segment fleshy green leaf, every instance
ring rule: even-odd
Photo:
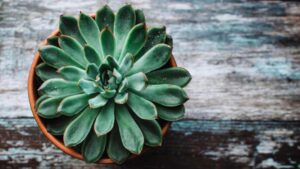
[[[55,79],[50,79],[46,81],[42,84],[38,90],[41,95],[46,95],[55,97],[58,96],[67,96],[81,93],[81,91],[79,87],[77,86],[76,82],[72,82],[57,78],[53,78]]]
[[[157,118],[157,111],[155,105],[151,102],[135,94],[130,92],[129,94],[127,103],[132,110],[139,118],[147,120],[153,120]]]
[[[66,128],[76,116],[70,117],[64,116],[60,116],[60,117],[52,119],[48,119],[47,127],[47,131],[54,135],[63,135],[64,132]]]
[[[182,88],[175,85],[166,84],[163,84],[159,85],[147,85],[147,86],[144,90],[140,91],[134,91],[137,93],[142,96],[148,100],[149,100],[164,106],[171,107],[178,106],[182,104],[188,100],[188,97],[184,90]]]
[[[125,56],[127,53],[131,53],[133,56],[137,54],[144,45],[146,40],[147,35],[146,26],[144,23],[142,23],[133,27],[128,34],[127,38],[126,38],[124,46],[122,50],[121,55],[119,58],[119,60],[122,60]]]
[[[116,82],[117,84],[121,83],[123,77],[121,73],[115,69],[114,69],[112,74],[115,78],[116,76]]]
[[[166,38],[165,43],[171,47],[172,49],[173,47],[173,38],[169,35],[167,35]]]
[[[86,107],[87,107],[88,103],[88,98],[89,100],[90,96],[86,94],[77,94],[79,95],[75,95],[64,98],[60,103],[57,110],[60,113],[67,116],[72,116],[80,112]]]
[[[115,105],[113,101],[109,101],[102,109],[100,113],[98,115],[95,121],[94,128],[95,131],[98,137],[99,136],[104,135],[111,131],[114,125],[115,117]]]
[[[133,65],[133,55],[129,53],[127,53],[121,62],[119,72],[120,70],[120,73],[124,75],[125,74],[130,70]]]
[[[60,35],[59,41],[58,41],[61,48],[69,55],[76,61],[84,67],[86,66],[88,62],[87,61],[85,58],[84,51],[82,45],[75,39],[69,36],[62,35],[61,37]]]
[[[102,62],[100,57],[98,53],[95,50],[95,49],[88,45],[85,45],[84,47],[84,51],[86,59],[91,63],[93,63],[99,66],[99,64],[100,66]]]
[[[137,9],[136,11],[135,9],[136,20],[136,24],[143,23],[145,23],[145,17],[143,11],[139,9]]]
[[[135,154],[140,154],[142,150],[144,142],[144,138],[142,133],[140,129],[134,120],[131,116],[126,107],[121,105],[117,105],[119,106],[116,106],[116,120],[118,125],[121,138],[123,144],[126,149]]]
[[[36,70],[37,77],[38,75],[41,79],[41,80],[45,81],[49,79],[55,78],[59,78],[60,76],[56,71],[56,69],[47,65],[46,63],[42,63],[37,66],[35,72]]]
[[[119,104],[123,104],[127,102],[128,100],[128,93],[118,93],[115,97],[114,99],[115,103]]]
[[[76,81],[76,82],[80,80],[82,78],[87,78],[87,75],[85,71],[84,70],[74,66],[63,66],[65,67],[61,67],[58,71],[58,72],[65,80],[72,81]]]
[[[42,101],[46,100],[46,99],[50,97],[46,95],[43,95],[39,97],[36,101],[35,105],[35,109],[37,109]]]
[[[142,72],[147,73],[157,69],[161,67],[166,64],[169,60],[171,55],[171,48],[168,46],[164,44],[158,44],[152,48],[146,53],[138,60],[135,62],[132,68],[127,74],[131,75],[132,74],[139,72]]]
[[[91,99],[90,98],[88,102],[90,107],[93,108],[98,108],[104,106],[108,101],[109,100],[105,98],[100,94],[95,97]]]
[[[182,119],[184,117],[185,109],[183,105],[178,106],[174,107],[165,107],[157,104],[156,106],[159,117],[164,120],[169,121],[176,121]]]
[[[99,37],[99,29],[94,19],[91,17],[81,12],[79,18],[79,29],[82,36],[84,38],[88,45],[92,46],[97,52],[99,54],[101,54],[100,44]]]
[[[123,47],[125,40],[128,34],[128,33],[135,24],[135,13],[131,5],[125,5],[119,9],[116,15],[114,25],[114,33],[116,41],[117,47],[115,51],[115,55],[113,55],[117,58],[119,58],[119,56]]]
[[[88,65],[86,71],[87,74],[90,78],[95,79],[96,79],[96,77],[98,74],[98,68],[96,64],[92,63]]]
[[[66,35],[70,36],[74,38],[80,43],[83,45],[84,43],[85,45],[85,41],[81,35],[79,30],[78,27],[78,22],[76,18],[71,16],[65,16],[61,15],[60,19],[59,28],[60,32],[64,35]]]
[[[118,91],[120,93],[124,93],[128,88],[128,81],[126,78],[124,79],[123,80],[119,86]]]
[[[143,134],[145,141],[145,145],[152,146],[160,146],[162,143],[162,135],[161,128],[157,121],[155,120],[144,120],[137,118],[135,118],[135,120],[137,123]]]
[[[148,82],[148,84],[171,84],[183,87],[187,85],[190,81],[191,80],[191,76],[189,72],[186,69],[178,67],[170,67],[172,68],[168,68],[155,71],[151,72],[147,74]]]
[[[114,55],[115,45],[115,39],[113,33],[109,30],[110,29],[106,27],[106,28],[103,29],[100,34],[100,40],[102,55],[103,56],[111,55],[112,56]]]
[[[130,155],[130,152],[125,149],[121,141],[119,130],[117,125],[116,124],[112,131],[111,133],[110,131],[110,136],[107,149],[107,153],[110,159],[111,159],[118,164],[121,164],[125,162]]]
[[[103,7],[96,12],[96,16],[95,20],[98,26],[100,31],[104,29],[106,27],[107,27],[111,30],[113,30],[114,24],[115,15],[114,14],[112,10],[108,5],[104,5]]]
[[[39,115],[40,116],[44,118],[54,118],[59,116],[61,115],[57,112],[57,108],[59,104],[63,98],[64,97],[54,97],[52,98],[48,98],[41,102],[39,106],[38,107],[37,111]]]
[[[112,70],[114,68],[119,69],[119,64],[117,62],[112,56],[108,55],[105,60],[106,60],[107,63],[110,67]]]
[[[64,139],[64,144],[69,147],[78,145],[79,144],[86,138],[90,131],[92,127],[94,121],[99,111],[99,109],[94,109],[86,108],[80,115],[69,124],[64,133],[63,141]]]
[[[92,130],[88,137],[87,138],[84,142],[82,148],[82,154],[85,161],[89,163],[98,161],[102,156],[104,153],[105,148],[107,140],[107,136],[105,135],[101,136],[97,136],[93,130]]]
[[[54,46],[59,47],[58,40],[58,36],[54,36],[47,39],[47,44],[50,45]]]
[[[147,78],[145,74],[141,72],[137,73],[136,73],[127,77],[126,77],[128,81],[128,88],[129,88],[139,91],[145,88],[146,86]]]
[[[78,83],[78,84],[80,88],[84,93],[89,94],[97,93],[98,91],[97,87],[95,83],[95,82],[83,79],[81,79]]]
[[[116,90],[111,90],[107,89],[109,90],[105,90],[101,92],[101,95],[105,98],[109,99],[115,96],[116,92]]]
[[[161,43],[164,43],[166,39],[166,28],[164,27],[151,27],[153,28],[149,28],[147,32],[147,39],[144,46],[138,53],[134,58],[134,60],[137,60],[142,56],[150,49],[154,46]]]
[[[61,49],[57,47],[48,45],[40,48],[39,49],[40,54],[43,61],[49,65],[55,68],[59,68],[63,66],[75,66],[84,68],[79,63],[72,58]]]

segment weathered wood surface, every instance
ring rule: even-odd
[[[38,129],[33,119],[29,118],[8,119],[0,118],[0,169],[28,167],[37,168],[48,168],[52,167],[59,168],[101,168],[116,169],[120,168],[129,169],[199,169],[208,169],[212,168],[221,169],[270,169],[272,168],[295,169],[300,167],[300,123],[296,122],[274,122],[268,121],[264,122],[236,121],[204,121],[186,120],[174,123],[167,134],[162,147],[147,152],[140,157],[129,161],[122,166],[110,165],[106,165],[86,164],[63,153],[52,145],[41,133]]]
[[[31,116],[27,99],[26,85],[28,70],[35,52],[40,41],[47,37],[52,30],[57,27],[59,15],[65,13],[78,16],[79,11],[92,12],[107,1],[115,10],[125,2],[132,3],[134,7],[144,9],[149,25],[167,25],[167,31],[174,37],[174,53],[179,65],[185,67],[191,72],[193,79],[187,89],[189,95],[191,99],[186,105],[187,109],[187,118],[208,119],[268,120],[274,119],[279,120],[300,120],[300,101],[299,97],[300,87],[300,3],[296,1],[258,1],[184,0],[168,0],[164,1],[156,0],[134,0],[130,1],[108,0],[93,1],[75,0],[29,0],[25,1],[15,0],[0,0],[0,104],[2,117]]]
[[[224,169],[231,169],[300,168],[300,23],[300,2],[294,1],[263,0],[259,1],[235,0],[129,0],[125,1],[113,0],[88,1],[82,0],[0,0],[0,168],[114,168],[138,168],[207,169],[213,168]],[[128,162],[123,166],[86,164],[79,160],[73,159],[56,148],[40,133],[33,119],[29,107],[26,90],[28,70],[39,43],[49,35],[51,31],[57,27],[59,15],[64,14],[78,15],[79,11],[93,12],[100,6],[107,3],[116,9],[126,2],[131,3],[134,7],[144,9],[149,26],[166,25],[168,33],[172,35],[174,40],[174,55],[179,65],[185,67],[191,72],[193,79],[187,88],[191,100],[186,104],[187,118],[199,120],[186,120],[174,123],[162,147],[146,153],[141,157]]]

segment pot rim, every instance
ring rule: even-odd
[[[66,147],[62,142],[53,135],[47,131],[46,127],[42,121],[42,119],[38,116],[37,111],[35,108],[35,104],[37,99],[37,89],[35,85],[35,79],[36,75],[35,73],[35,69],[41,59],[40,56],[39,52],[37,51],[33,59],[33,61],[30,67],[28,81],[28,96],[31,110],[34,118],[39,128],[49,141],[65,153],[73,157],[78,159],[83,160],[83,156],[70,147]],[[60,30],[56,29],[38,46],[42,46],[47,44],[47,39],[51,37],[55,36],[59,34],[59,31]],[[107,164],[111,164],[115,163],[109,158],[101,158],[100,160],[95,163]],[[171,122],[167,122],[162,128],[162,134],[164,137],[167,131],[170,126]],[[173,67],[177,67],[177,64],[172,54],[171,57],[169,61],[169,64]],[[133,154],[127,159],[131,159],[136,157],[140,155],[141,154],[137,155]],[[142,154],[145,150],[149,149],[148,147],[144,147],[141,153]],[[95,17],[94,16],[93,13],[91,16]]]

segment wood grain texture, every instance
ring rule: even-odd
[[[300,160],[300,123],[294,122],[274,122],[268,121],[264,122],[238,121],[204,121],[186,120],[178,122],[172,124],[171,128],[164,141],[162,147],[154,149],[133,160],[128,161],[123,166],[109,165],[86,164],[82,161],[70,157],[53,146],[40,132],[35,123],[34,119],[30,118],[6,119],[1,117],[0,122],[0,138],[7,138],[5,139],[0,139],[0,169],[13,168],[49,168],[53,167],[58,168],[100,168],[117,169],[121,168],[126,169],[155,169],[207,169],[211,168],[222,169],[250,169],[254,168],[259,169],[284,168],[299,168]]]
[[[191,72],[193,79],[186,89],[191,99],[186,105],[187,109],[187,118],[226,120],[230,119],[243,120],[300,120],[300,114],[300,50],[299,46],[300,20],[300,3],[295,1],[235,1],[203,0],[199,1],[189,0],[167,0],[163,2],[156,0],[134,0],[122,1],[114,0],[106,1],[102,0],[98,1],[67,0],[63,1],[54,0],[1,0],[0,5],[0,96],[1,117],[26,117],[31,116],[26,91],[26,84],[29,67],[38,45],[58,24],[59,15],[64,14],[78,15],[79,11],[93,12],[100,6],[107,3],[115,10],[126,2],[131,3],[136,8],[142,8],[145,12],[148,24],[152,26],[166,25],[168,33],[174,37],[174,54],[179,66],[185,67]]]

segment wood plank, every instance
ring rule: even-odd
[[[40,41],[46,37],[53,29],[57,27],[59,15],[63,13],[77,15],[80,11],[91,12],[107,2],[115,9],[125,2],[132,3],[134,7],[144,9],[149,25],[167,25],[167,31],[174,37],[174,53],[179,65],[187,68],[193,76],[193,80],[187,88],[188,93],[191,99],[186,105],[187,109],[187,118],[206,119],[268,120],[300,120],[300,104],[299,100],[300,82],[300,45],[299,41],[300,21],[300,3],[295,1],[270,1],[266,0],[258,1],[233,1],[205,0],[201,1],[187,0],[167,0],[162,3],[160,0],[107,0],[90,1],[74,0],[57,1],[49,0],[30,0],[26,1],[2,0],[0,4],[0,95],[1,117],[10,117],[31,116],[26,91],[27,74],[31,61]]]
[[[244,121],[216,121],[194,120],[184,120],[179,122],[173,123],[165,139],[162,147],[151,150],[147,152],[140,157],[133,160],[129,161],[122,166],[112,165],[104,165],[88,164],[64,154],[50,143],[41,133],[37,127],[33,118],[0,118],[0,169],[25,167],[28,168],[48,168],[52,167],[61,168],[93,168],[100,167],[112,169],[124,168],[137,169],[143,168],[150,169],[183,169],[208,169],[213,168],[222,169],[226,168],[235,169],[248,169],[253,168],[260,169],[283,168],[299,168],[300,160],[300,122],[284,122],[266,121],[262,122]]]

